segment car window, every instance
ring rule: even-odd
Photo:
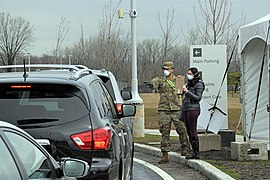
[[[114,102],[110,94],[107,90],[105,86],[102,84],[99,85],[102,87],[102,88],[104,92],[104,95],[108,101],[108,106],[110,107],[108,107],[111,111],[111,112],[115,118],[117,115],[117,110],[116,110]]]
[[[32,123],[38,123],[45,119],[52,119],[47,122],[59,123],[63,123],[79,119],[88,115],[89,111],[87,107],[81,97],[78,89],[75,89],[71,87],[66,87],[62,85],[51,85],[37,84],[33,84],[28,87],[24,87],[9,85],[4,85],[0,87],[0,105],[0,109],[1,119],[8,121],[16,125],[22,125],[26,123],[31,124],[29,118],[36,121]]]
[[[113,99],[116,100],[114,89],[114,87],[113,86],[110,78],[106,76],[100,75],[98,73],[99,78],[102,80],[110,94]]]
[[[40,149],[33,144],[28,140],[20,135],[13,132],[6,131],[4,132],[7,137],[16,151],[24,166],[27,172],[29,179],[46,178],[51,178],[52,174],[52,169],[50,161]]]
[[[97,107],[101,117],[103,118],[105,117],[114,118],[112,119],[116,118],[116,115],[115,108],[110,104],[113,103],[109,101],[107,95],[108,97],[108,93],[109,94],[106,89],[102,88],[103,85],[99,84],[101,83],[97,81],[95,82],[90,84],[90,88],[92,91],[94,102],[96,106]]]
[[[113,91],[113,87],[111,81],[112,80],[109,80],[104,83],[109,92],[114,100],[116,99],[114,89]]]
[[[6,146],[6,145],[0,137],[0,179],[3,180],[20,180],[21,178],[20,174],[13,158],[10,152]]]

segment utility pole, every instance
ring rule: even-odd
[[[137,68],[137,53],[136,26],[136,22],[137,12],[135,6],[135,0],[130,0],[130,10],[129,12],[125,12],[121,9],[118,10],[118,17],[122,19],[124,14],[129,14],[129,15],[131,19],[131,45],[132,65],[132,72],[131,87],[132,99],[128,101],[136,106],[136,114],[133,118],[133,131],[134,137],[144,137],[144,106],[143,101],[139,95],[138,90]]]

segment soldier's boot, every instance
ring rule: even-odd
[[[190,150],[189,146],[185,145],[182,145],[181,148],[180,152],[181,156],[185,156],[189,154],[191,150]]]
[[[200,159],[199,150],[199,141],[198,137],[192,137],[192,141],[191,143],[193,151],[192,153],[186,156],[186,159]]]
[[[188,138],[187,138],[183,140],[179,137],[180,141],[180,148],[181,146],[180,152],[181,156],[185,156],[190,153],[191,150]]]
[[[168,152],[164,151],[163,152],[162,151],[163,155],[161,159],[158,163],[161,164],[168,163],[169,161],[168,156]]]

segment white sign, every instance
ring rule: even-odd
[[[213,107],[209,104],[203,101],[203,100],[200,102],[201,108],[201,112],[198,123],[199,128],[207,129],[212,132],[216,134],[217,134],[219,130],[220,130],[222,125],[225,121],[226,116],[217,109],[214,111],[208,110]],[[210,119],[211,117],[211,121]]]
[[[208,104],[212,107],[217,99],[218,99],[216,106],[220,109],[227,114],[228,109],[227,106],[227,77],[224,81],[222,87],[221,84],[227,65],[226,45],[191,45],[190,48],[190,66],[198,68],[201,72],[202,78],[205,84],[205,90],[203,94],[202,101]],[[202,107],[201,115],[198,120],[198,129],[206,129],[205,124],[209,123],[208,116],[209,112],[205,112],[210,108]],[[209,129],[211,132],[211,126],[214,127],[215,131],[217,130],[217,127],[221,129],[228,129],[228,116],[224,116],[226,117],[219,120],[222,124],[218,123],[220,125],[215,124],[214,121],[217,122],[219,119],[215,119],[212,123],[211,121]],[[220,87],[221,87],[221,91],[218,97],[217,97]],[[203,103],[200,104],[204,107]]]

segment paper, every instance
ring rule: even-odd
[[[182,95],[182,90],[183,86],[185,83],[185,76],[181,75],[178,75],[176,78],[175,93],[176,94],[180,95],[181,93]]]

